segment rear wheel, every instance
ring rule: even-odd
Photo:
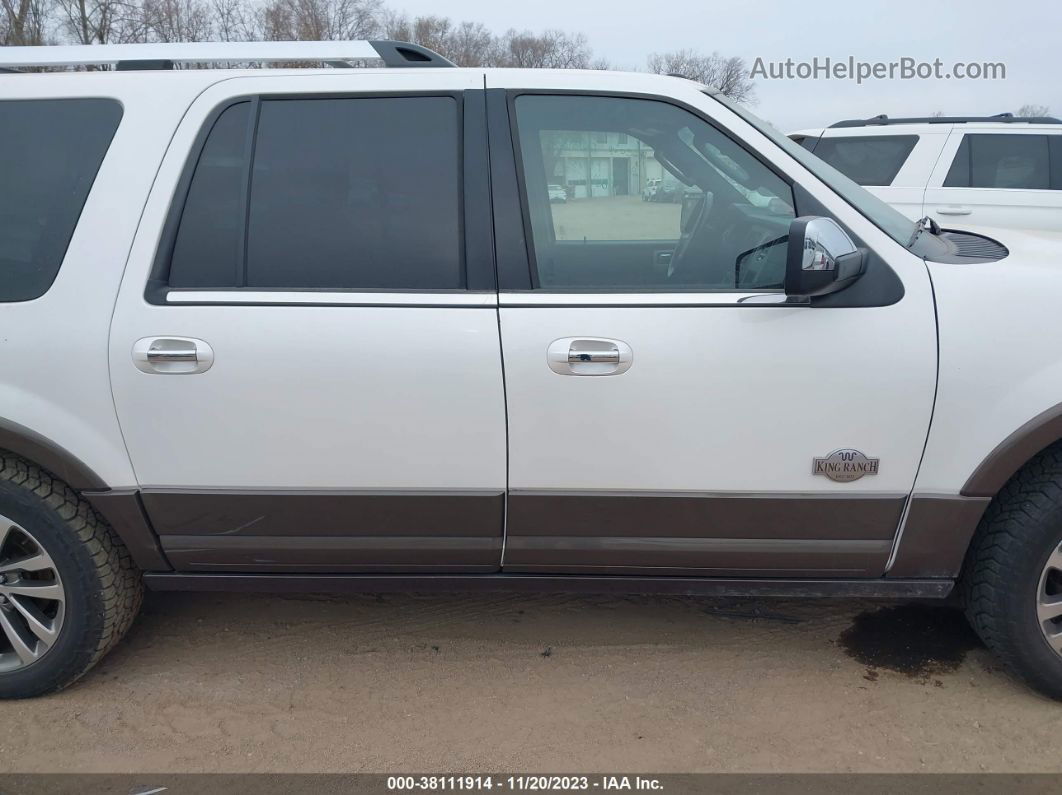
[[[0,452],[0,697],[13,698],[33,696],[59,690],[83,675],[123,636],[136,614],[143,594],[140,576],[115,532],[69,486],[22,458]]]
[[[1062,445],[1056,445],[1042,453],[1012,478],[986,511],[967,557],[962,584],[968,619],[986,644],[1014,674],[1047,696],[1062,700]]]

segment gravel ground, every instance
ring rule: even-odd
[[[950,608],[846,600],[813,602],[676,598],[497,595],[277,596],[152,594],[128,639],[85,679],[64,693],[36,700],[0,703],[0,770],[24,772],[312,771],[316,772],[475,771],[502,772],[1049,771],[1061,771],[1062,705],[1047,701],[1007,677]]]

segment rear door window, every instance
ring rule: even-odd
[[[819,139],[813,150],[816,155],[860,185],[877,186],[887,186],[891,184],[917,143],[918,136],[872,136],[826,137]]]
[[[452,96],[383,97],[264,99],[233,104],[214,123],[194,169],[175,240],[167,283],[174,288],[207,288],[401,290],[451,290],[464,288],[461,222],[459,102]]]
[[[0,100],[0,301],[9,302],[31,300],[44,295],[55,279],[96,176],[123,114],[120,104],[112,99]]]
[[[963,138],[944,183],[944,187],[962,187],[1008,189],[1048,189],[1052,187],[1048,135],[1006,134],[967,134]]]

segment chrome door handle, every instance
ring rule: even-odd
[[[554,372],[561,375],[598,376],[618,375],[627,371],[633,362],[632,348],[626,343],[619,340],[593,337],[581,337],[579,338],[561,338],[550,343],[547,349],[547,365]]]
[[[620,361],[620,350],[616,347],[607,350],[591,351],[582,351],[570,348],[568,354],[568,363],[581,363],[585,362],[618,364]]]
[[[149,349],[146,353],[146,360],[152,364],[156,364],[162,362],[198,362],[198,352],[195,346],[191,345],[190,347],[171,350]]]
[[[942,215],[968,215],[972,213],[971,208],[963,206],[954,205],[937,207],[937,212]]]
[[[214,353],[210,345],[200,339],[180,337],[146,337],[137,340],[133,347],[132,356],[134,365],[143,372],[151,374],[192,374],[205,372],[213,365]]]

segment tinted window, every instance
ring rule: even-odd
[[[788,226],[794,215],[791,189],[787,183],[723,133],[690,112],[659,101],[601,97],[522,96],[516,102],[525,185],[533,235],[538,287],[550,289],[644,290],[721,290],[781,288],[784,270]]]
[[[963,139],[944,184],[947,187],[964,187],[1014,189],[1048,189],[1050,185],[1050,173],[1048,135],[996,134],[966,134]]]
[[[248,133],[251,103],[243,102],[230,107],[217,118],[202,150],[191,181],[174,247],[169,282],[174,287],[204,287],[233,286],[239,284],[240,275],[237,270],[237,263],[241,256]]]
[[[99,99],[0,101],[0,301],[32,300],[44,294],[56,277],[92,185],[122,115],[121,106],[113,100]]]
[[[944,187],[970,187],[970,136],[964,136],[957,151],[954,159],[944,182]]]
[[[817,156],[860,185],[883,186],[890,185],[917,143],[918,136],[856,136],[820,138],[813,150]]]
[[[261,100],[256,126],[251,102],[231,107],[218,118],[207,140],[193,177],[174,247],[169,284],[176,287],[233,287],[307,289],[460,289],[463,285],[460,226],[458,102],[450,97]],[[256,128],[253,147],[248,147],[250,125]]]
[[[1062,190],[1062,135],[1056,134],[1049,136],[1049,150],[1051,165],[1051,189]]]

